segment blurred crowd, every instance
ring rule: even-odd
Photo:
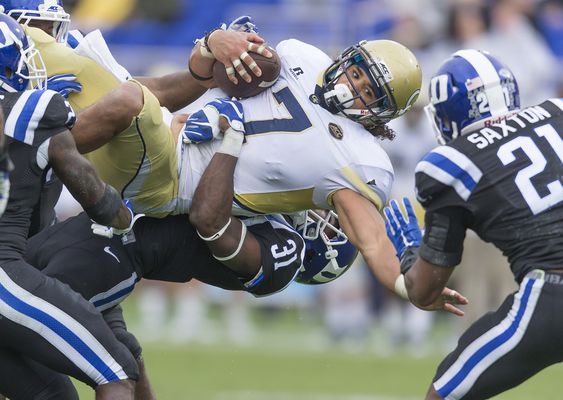
[[[535,104],[549,97],[563,96],[563,2],[559,0],[208,0],[204,2],[191,0],[64,0],[64,7],[73,14],[73,27],[87,31],[100,27],[118,61],[135,75],[158,74],[185,67],[188,52],[194,40],[210,29],[239,15],[252,15],[262,35],[273,44],[290,37],[308,42],[335,56],[346,46],[363,39],[387,38],[399,41],[413,50],[419,59],[426,79],[434,73],[438,65],[451,53],[461,48],[475,48],[489,51],[511,67],[520,85],[521,98],[528,102],[522,106]],[[438,315],[421,311],[383,291],[359,258],[355,266],[340,279],[322,287],[306,287],[294,283],[288,290],[269,299],[254,300],[245,294],[229,295],[194,284],[180,286],[147,284],[137,297],[140,309],[138,335],[145,340],[171,339],[176,341],[209,340],[213,337],[206,325],[209,302],[224,305],[226,330],[234,343],[250,343],[256,334],[251,311],[261,306],[318,310],[331,340],[341,344],[367,342],[376,324],[385,334],[385,340],[390,349],[401,347],[421,351]],[[464,261],[456,271],[452,285],[471,300],[464,319],[447,318],[453,337],[486,311],[496,308],[507,293],[516,287],[503,256],[493,248],[480,242],[470,233],[467,238]],[[427,101],[425,81],[421,98],[412,111],[391,123],[398,136],[395,141],[383,144],[390,155],[396,172],[396,182],[393,197],[414,196],[414,168],[419,159],[437,143],[421,108]],[[77,211],[63,201],[59,207],[60,215],[71,215]],[[482,282],[490,282],[490,289]],[[474,283],[478,275],[480,284]]]

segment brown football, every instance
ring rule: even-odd
[[[249,53],[261,69],[262,73],[260,77],[255,76],[245,63],[241,63],[252,77],[252,81],[248,83],[245,81],[236,73],[238,84],[236,85],[228,79],[224,65],[219,62],[215,62],[213,69],[213,76],[218,86],[230,97],[244,98],[254,96],[260,93],[264,90],[270,87],[275,83],[279,76],[281,68],[281,62],[275,50],[268,46],[268,48],[273,54],[272,58],[268,58],[257,53]]]

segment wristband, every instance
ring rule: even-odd
[[[240,154],[244,140],[244,136],[243,132],[235,131],[231,126],[225,133],[221,144],[217,152],[229,155],[238,158]]]
[[[409,298],[407,289],[405,283],[405,276],[401,273],[396,280],[394,286],[394,290],[397,295],[406,300],[410,300]]]
[[[189,62],[188,63],[188,69],[190,73],[195,80],[202,81],[207,81],[212,79],[213,77],[214,76],[204,77],[203,77],[195,73],[191,68],[191,66]]]
[[[223,30],[224,28],[223,27],[219,27],[205,33],[204,37],[195,41],[196,44],[200,42],[200,53],[203,57],[213,59],[215,59],[215,57],[211,51],[209,47],[209,39],[212,33],[216,31],[217,30]]]
[[[217,240],[222,236],[230,225],[233,218],[229,218],[229,219],[223,228],[222,228],[216,233],[208,237],[206,237],[202,236],[198,230],[196,228],[196,232],[201,239],[207,242],[209,242]]]
[[[230,260],[237,256],[241,249],[245,239],[247,231],[246,225],[243,223],[241,223],[242,225],[241,237],[239,241],[239,243],[236,249],[232,254],[227,256],[221,257],[214,255],[212,256],[217,260],[222,262]]]
[[[110,184],[106,184],[104,192],[102,196],[97,203],[89,207],[83,207],[89,217],[99,224],[104,225],[110,225],[110,224],[118,213],[122,205],[122,201],[118,192]]]

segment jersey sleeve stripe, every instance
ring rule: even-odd
[[[33,114],[28,124],[26,134],[26,139],[29,134],[33,137],[35,132],[44,116],[51,100],[57,93],[51,90],[47,91],[39,92],[39,97],[37,102],[33,108]]]
[[[366,183],[359,176],[351,167],[346,167],[342,169],[343,175],[347,178],[360,193],[361,194],[372,202],[376,206],[378,210],[381,210],[384,204],[388,201],[383,192],[377,193]]]
[[[453,148],[446,146],[438,148],[427,154],[417,166],[415,172],[422,172],[429,176],[446,185],[451,186],[459,194],[462,199],[467,200],[479,182],[482,176],[481,170],[467,157]]]
[[[494,66],[489,59],[480,52],[475,50],[461,50],[455,53],[455,54],[467,60],[481,78],[485,90],[489,101],[490,110],[493,115],[499,115],[508,112],[508,109],[504,100],[504,94],[500,82],[501,79]]]
[[[550,98],[552,99],[547,99],[555,105],[561,110],[563,110],[563,99],[561,98]]]
[[[11,109],[9,114],[6,118],[5,125],[5,134],[15,139],[15,140],[23,142],[25,139],[25,132],[20,132],[16,131],[16,127],[19,118],[22,113],[24,106],[29,98],[34,92],[32,91],[24,91],[21,95]]]
[[[34,144],[35,132],[40,122],[43,117],[51,99],[57,93],[53,91],[41,91],[36,90],[24,92],[17,101],[6,121],[6,131],[13,134],[14,139],[30,145]]]
[[[39,122],[35,123],[34,118],[37,114],[37,110],[42,93],[38,91],[33,91],[23,106],[22,111],[17,120],[15,129],[17,137],[23,137],[25,143],[30,145],[33,144],[35,129]],[[42,111],[41,116],[44,114],[44,110]]]

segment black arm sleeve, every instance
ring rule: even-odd
[[[460,263],[463,251],[463,244],[467,226],[470,216],[467,210],[459,207],[448,207],[433,211],[428,211],[425,216],[425,231],[421,248],[419,253],[420,257],[432,264],[445,267],[454,267]]]

